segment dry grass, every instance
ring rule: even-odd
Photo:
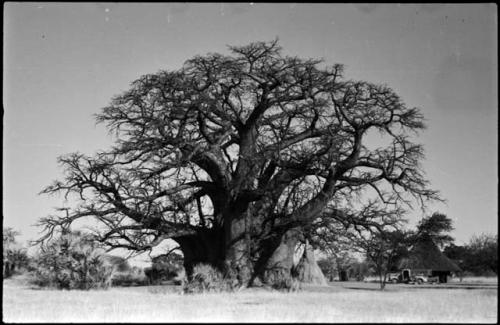
[[[482,290],[444,289],[439,290],[424,288],[415,290],[396,286],[389,287],[387,291],[381,292],[370,287],[353,289],[345,288],[338,284],[328,288],[311,287],[302,292],[284,293],[255,289],[251,289],[231,294],[179,295],[174,287],[113,288],[107,291],[70,291],[34,290],[10,280],[5,280],[3,295],[3,322],[330,322],[466,322],[497,323],[497,289]]]
[[[497,284],[498,282],[498,277],[481,277],[477,276],[473,277],[471,276],[469,277],[463,277],[461,282],[459,277],[457,277],[451,278],[449,282],[454,283],[460,283],[460,282],[464,283],[468,283],[489,284]]]

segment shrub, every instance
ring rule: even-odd
[[[174,253],[160,255],[153,258],[152,262],[152,266],[144,269],[146,275],[150,284],[159,284],[163,281],[167,281],[172,280],[177,277],[183,272],[183,265],[182,267],[183,258],[181,255]]]
[[[300,289],[300,282],[297,278],[298,274],[296,273],[296,269],[292,269],[292,274],[286,270],[281,268],[275,268],[266,271],[266,284],[271,286],[274,290],[289,291],[296,291]]]
[[[144,285],[148,284],[148,279],[145,275],[144,273],[139,273],[129,271],[131,272],[125,272],[115,273],[112,277],[112,285],[115,286],[131,286]]]
[[[3,277],[6,278],[11,276],[16,273],[21,273],[29,268],[30,260],[27,254],[25,249],[17,248],[10,248],[8,249],[4,249],[3,254]]]
[[[126,258],[120,257],[121,256],[109,255],[105,255],[105,257],[106,261],[110,264],[114,266],[116,272],[120,272],[125,273],[130,272],[132,269]]]
[[[97,243],[87,236],[82,235],[80,232],[68,232],[63,234],[42,248],[35,261],[36,265],[34,272],[34,276],[33,283],[42,287],[51,287],[59,289],[83,289],[108,288],[111,283],[114,267],[107,262],[102,250]]]
[[[199,264],[194,267],[193,272],[192,278],[184,284],[183,291],[185,293],[197,293],[214,292],[233,291],[237,285],[237,281],[233,277],[229,275],[225,275],[217,269],[210,265],[206,264]]]
[[[148,267],[144,269],[144,272],[150,284],[159,284],[163,281],[167,281],[172,279],[178,275],[177,271],[173,269],[166,265],[153,264],[153,266],[152,267]]]
[[[16,231],[9,227],[3,229],[3,277],[6,278],[11,276],[16,273],[19,273],[29,268],[30,260],[27,254],[26,249],[23,248],[17,243],[16,238],[20,233]]]
[[[284,278],[277,278],[272,281],[271,285],[273,289],[280,290],[287,290],[292,287],[291,286],[292,282],[291,281],[291,277],[288,277]]]

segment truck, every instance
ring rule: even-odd
[[[429,275],[422,272],[413,272],[409,269],[404,269],[399,272],[394,272],[388,273],[386,278],[387,282],[396,283],[419,284],[430,283],[434,284],[435,283],[439,283],[439,277],[434,277]]]
[[[388,273],[386,277],[386,281],[388,282],[395,283],[393,284],[401,282],[401,273],[397,272],[391,272],[393,273]]]
[[[419,274],[411,277],[408,283],[415,284],[422,284],[427,283],[432,284],[439,283],[439,277],[435,277],[429,276],[423,274]]]

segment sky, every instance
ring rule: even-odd
[[[175,70],[195,55],[213,52],[228,53],[227,45],[244,45],[254,41],[268,41],[278,38],[285,54],[308,58],[323,58],[326,64],[344,63],[346,78],[386,84],[397,92],[408,106],[422,108],[428,128],[413,140],[424,145],[427,154],[423,166],[432,187],[439,190],[447,203],[433,203],[426,214],[416,208],[410,215],[410,225],[437,210],[453,219],[455,229],[451,234],[459,245],[468,242],[472,236],[483,233],[498,234],[498,177],[497,6],[493,4],[361,4],[223,3],[68,3],[4,2],[3,71],[3,226],[19,229],[21,242],[38,237],[39,229],[33,226],[38,219],[54,212],[53,208],[62,205],[63,197],[42,196],[37,193],[63,174],[56,161],[58,156],[77,151],[88,154],[110,147],[113,140],[103,125],[96,125],[94,117],[116,95],[128,89],[131,82],[142,75],[163,69]]]

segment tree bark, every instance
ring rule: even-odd
[[[252,267],[250,259],[250,252],[251,246],[249,235],[249,216],[248,211],[240,215],[232,218],[226,234],[225,261],[225,267],[230,269],[231,275],[236,277],[239,283],[243,285],[248,285],[250,281],[252,272]]]
[[[188,235],[175,238],[174,239],[179,245],[184,256],[184,265],[186,276],[189,281],[192,278],[194,266],[201,263],[208,264],[213,266],[220,270],[224,270],[224,249],[222,241],[220,237],[221,232],[215,229],[210,229],[208,230],[201,231],[194,235]]]

